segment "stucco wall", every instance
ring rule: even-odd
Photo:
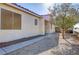
[[[45,32],[47,33],[51,33],[51,24],[47,21],[45,21]]]
[[[54,24],[50,25],[52,24],[48,21],[45,21],[45,32],[47,33],[51,33],[55,32],[55,25]]]
[[[52,26],[51,32],[55,32],[55,25],[53,23]]]
[[[40,27],[39,28],[41,29],[39,29],[42,35],[46,34],[45,33],[45,21],[42,17],[40,20]]]
[[[1,30],[0,28],[0,42],[6,42],[18,39],[26,37],[34,36],[44,34],[44,21],[41,19],[37,17],[33,16],[29,14],[27,14],[23,12],[9,6],[2,4],[0,4],[0,8],[3,8],[17,13],[21,14],[21,30]],[[34,19],[37,19],[38,20],[38,24],[36,27],[34,24]],[[1,16],[0,19],[1,21]]]

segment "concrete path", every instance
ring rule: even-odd
[[[54,34],[49,34],[45,36],[38,38],[36,38],[37,41],[31,44],[25,46],[12,52],[6,54],[9,55],[34,55],[39,54],[52,48],[56,47],[58,44],[58,34],[56,33],[52,33]],[[27,43],[26,42],[26,44],[27,44]]]
[[[56,33],[52,33],[54,34],[48,34],[48,35],[36,38],[35,38],[32,40],[31,40],[24,42],[14,45],[8,46],[9,47],[0,48],[0,52],[1,54],[12,55],[79,55],[79,45],[77,45],[69,44],[72,42],[73,44],[72,39],[73,38],[69,35],[68,34],[68,38],[65,40],[61,38],[61,34],[58,39],[58,34]]]

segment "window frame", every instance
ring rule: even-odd
[[[38,24],[38,19],[35,19],[34,21],[34,25],[37,26]]]

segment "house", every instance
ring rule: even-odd
[[[51,33],[55,32],[55,25],[51,23],[50,16],[49,14],[45,14],[47,15],[42,15],[44,21],[45,29],[45,33]]]
[[[7,42],[19,40],[22,38],[26,38],[40,35],[45,35],[45,33],[50,33],[54,32],[54,30],[52,31],[53,28],[51,26],[50,21],[45,20],[44,17],[43,17],[40,15],[36,14],[36,13],[25,8],[21,6],[14,3],[0,3],[0,42],[1,44]]]

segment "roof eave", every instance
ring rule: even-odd
[[[22,8],[11,3],[3,3],[6,4],[17,9],[18,9],[31,15],[41,18],[41,16],[33,12],[28,11]]]

